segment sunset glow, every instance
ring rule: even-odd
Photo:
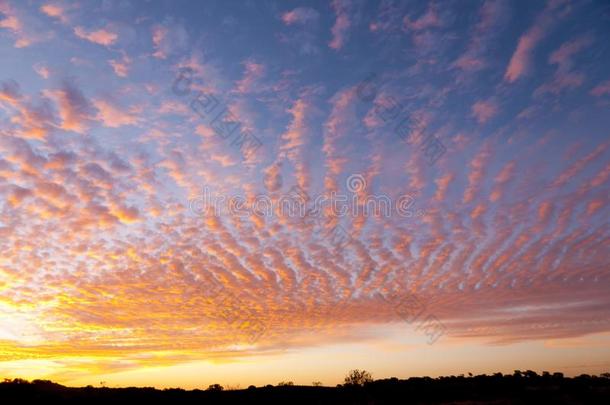
[[[37,1],[0,0],[0,261],[0,377],[43,378],[69,385],[145,386],[199,388],[215,383],[244,387],[289,381],[335,386],[353,368],[364,368],[378,378],[542,370],[597,374],[610,370],[610,5],[603,1],[558,0],[523,2],[497,0],[450,2],[332,0],[311,2]]]

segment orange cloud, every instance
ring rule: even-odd
[[[64,24],[68,24],[69,20],[66,14],[66,10],[61,6],[55,3],[48,3],[41,6],[40,9],[41,12],[50,17],[57,19]]]
[[[140,108],[135,106],[128,109],[119,108],[107,101],[101,100],[93,100],[93,104],[98,111],[96,119],[102,122],[106,127],[115,128],[128,125],[136,125],[139,121],[139,114],[142,110]]]

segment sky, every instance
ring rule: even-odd
[[[235,387],[292,381],[296,384],[339,384],[349,369],[364,368],[378,378],[544,370],[595,374],[610,371],[610,4],[603,1],[450,1],[442,2],[341,0],[308,2],[278,1],[208,2],[172,1],[0,1],[0,377],[45,378],[68,385],[142,386],[204,388],[214,383]]]

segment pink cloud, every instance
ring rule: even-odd
[[[265,67],[263,64],[257,63],[254,61],[250,60],[245,62],[245,70],[243,78],[237,83],[236,87],[236,91],[241,94],[245,94],[250,93],[256,91],[256,85],[260,78],[261,79],[265,72]]]
[[[449,173],[445,175],[434,180],[437,186],[436,194],[434,198],[438,201],[443,201],[445,197],[448,187],[455,178],[455,174]]]
[[[534,92],[534,96],[539,96],[547,93],[551,93],[556,95],[560,94],[563,90],[568,89],[573,89],[579,87],[584,81],[585,77],[582,73],[566,72],[557,72],[552,80],[544,84],[537,88]]]
[[[10,31],[15,38],[14,47],[19,48],[24,48],[41,41],[49,39],[52,34],[50,33],[42,34],[34,31],[33,27],[38,25],[36,21],[11,7],[8,2],[0,2],[0,13],[4,15],[4,18],[0,19],[0,29],[6,29]]]
[[[462,70],[467,71],[477,71],[481,69],[485,66],[484,60],[472,55],[465,55],[467,54],[461,56],[455,61],[454,65]]]
[[[117,76],[125,78],[128,74],[132,60],[124,53],[121,59],[113,59],[108,62]]]
[[[599,84],[590,91],[590,94],[594,96],[599,97],[608,94],[610,94],[610,79]]]
[[[587,35],[574,39],[563,44],[549,56],[549,63],[557,64],[557,70],[551,80],[545,83],[535,90],[534,95],[539,96],[543,94],[550,93],[557,95],[565,89],[577,88],[582,84],[585,78],[583,74],[572,71],[573,60],[573,56],[577,53],[590,46],[593,42],[593,38]]]
[[[470,162],[470,171],[468,175],[468,184],[463,193],[463,203],[467,204],[473,201],[476,194],[481,186],[481,181],[484,177],[487,171],[487,167],[489,164],[492,153],[491,143],[487,140],[480,148],[478,152]]]
[[[328,46],[333,49],[338,50],[344,46],[349,29],[351,26],[351,20],[348,11],[351,6],[351,0],[333,0],[331,5],[336,15],[336,19],[331,31],[333,37]]]
[[[156,50],[153,56],[160,59],[164,59],[168,56],[165,53],[162,48],[168,33],[168,29],[162,26],[155,26],[152,30],[152,38],[153,44]]]
[[[34,71],[40,76],[45,79],[48,79],[50,75],[50,71],[48,67],[44,64],[38,63],[33,66]]]
[[[174,23],[162,25],[156,25],[152,27],[152,39],[154,51],[153,56],[159,59],[166,59],[171,54],[177,50],[184,49],[188,44],[188,34],[182,25]]]
[[[577,53],[590,46],[593,42],[593,37],[586,35],[567,42],[561,45],[560,48],[555,51],[550,55],[549,60],[550,63],[558,65],[558,69],[563,70],[569,70],[572,66],[572,57]]]
[[[41,12],[50,17],[58,19],[61,22],[65,24],[68,23],[69,20],[67,16],[63,7],[55,3],[48,3],[41,6],[40,9]]]
[[[609,141],[598,146],[591,152],[585,156],[579,159],[566,169],[556,178],[552,184],[552,186],[557,188],[561,187],[577,175],[588,165],[592,162],[597,160],[607,150],[610,145]]]
[[[521,36],[518,42],[517,47],[512,56],[505,72],[504,79],[510,83],[514,82],[527,73],[530,67],[532,54],[538,43],[544,39],[557,21],[568,14],[570,10],[570,2],[549,0],[544,10],[538,15],[533,24],[526,33]]]
[[[521,36],[516,49],[510,60],[504,76],[505,80],[512,83],[521,77],[527,70],[530,63],[531,53],[539,42],[546,34],[544,28],[538,25],[535,25],[525,34]]]
[[[299,7],[284,13],[281,18],[285,25],[301,24],[312,23],[318,20],[320,14],[316,10],[312,8],[303,7]]]
[[[304,145],[306,144],[309,134],[309,128],[307,124],[307,120],[308,116],[311,112],[312,107],[306,99],[302,98],[297,100],[288,111],[292,115],[292,120],[286,130],[281,136],[283,142],[280,147],[281,156],[284,156],[294,164],[295,168],[295,175],[297,183],[301,188],[307,190],[309,186],[309,170],[305,156]]]
[[[482,100],[475,102],[472,107],[472,114],[477,120],[481,124],[485,123],[492,118],[498,113],[498,106],[496,102],[492,100]]]
[[[83,27],[77,25],[74,29],[75,35],[80,38],[97,44],[105,46],[109,46],[115,43],[118,38],[118,35],[107,28],[94,31],[87,32]]]
[[[436,6],[430,5],[426,13],[417,19],[412,21],[409,16],[405,16],[403,20],[404,25],[406,29],[414,31],[419,31],[427,29],[442,26],[441,21],[436,11]]]
[[[484,57],[485,52],[488,48],[488,44],[494,40],[494,34],[501,30],[503,22],[507,20],[508,11],[506,2],[502,0],[486,0],[479,10],[479,20],[474,29],[466,51],[454,62],[454,66],[463,71],[470,72],[478,71],[486,67],[487,64]]]

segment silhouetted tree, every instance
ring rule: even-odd
[[[346,377],[345,376],[344,383],[347,385],[362,386],[373,381],[371,374],[365,370],[354,369],[350,371]]]
[[[210,384],[207,390],[210,391],[217,391],[217,392],[225,390],[224,389],[224,387],[219,384]]]
[[[318,381],[314,381],[313,383],[312,381],[312,386],[317,387],[318,387],[322,386],[322,382]]]
[[[531,378],[536,378],[538,376],[536,372],[531,370],[527,370],[523,373],[526,377]]]
[[[292,386],[294,385],[292,381],[282,381],[277,384],[279,386]]]

